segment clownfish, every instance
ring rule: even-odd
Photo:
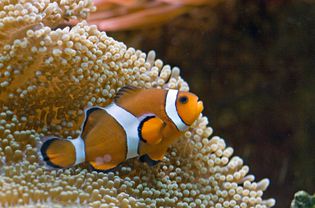
[[[175,142],[178,137],[198,118],[203,109],[203,103],[199,101],[197,96],[189,92],[175,90],[151,89],[141,89],[128,86],[120,89],[114,99],[112,103],[105,107],[93,106],[85,110],[85,117],[82,124],[80,135],[74,139],[64,139],[56,137],[48,137],[39,150],[45,164],[55,168],[66,168],[86,162],[95,170],[102,171],[108,171],[112,170],[129,158],[139,157],[140,161],[148,163],[151,166],[156,164],[163,159],[164,155],[171,144]]]

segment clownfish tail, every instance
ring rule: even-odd
[[[74,139],[64,139],[56,137],[45,137],[47,138],[43,138],[43,143],[40,149],[40,153],[44,162],[50,167],[55,168],[67,168],[81,163],[85,161],[85,153],[84,142],[81,137]]]

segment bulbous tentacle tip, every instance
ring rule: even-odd
[[[197,106],[199,114],[203,111],[204,108],[203,103],[202,101],[198,101]]]

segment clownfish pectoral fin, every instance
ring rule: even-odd
[[[133,96],[139,92],[140,92],[140,90],[142,89],[131,86],[126,86],[124,87],[123,87],[117,92],[115,97],[114,98],[115,103],[118,103],[119,105],[119,100],[122,98],[127,98],[128,100],[128,97],[132,97]]]
[[[161,160],[154,160],[150,158],[147,154],[143,155],[138,159],[142,162],[145,162],[146,163],[150,166],[154,166],[158,164],[160,161]]]
[[[119,164],[115,163],[103,163],[93,162],[89,162],[90,165],[93,170],[105,172],[113,171]]]
[[[165,123],[159,118],[154,116],[149,116],[145,118],[144,118],[140,124],[139,129],[140,138],[141,138],[146,142],[149,144],[156,144],[160,143],[162,139],[162,135],[161,130],[165,127]]]

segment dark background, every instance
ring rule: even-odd
[[[235,154],[241,156],[250,167],[257,180],[267,177],[272,180],[264,198],[274,197],[277,201],[276,207],[288,207],[295,192],[302,189],[311,193],[315,192],[315,92],[315,4],[310,1],[248,1],[236,0],[229,3],[220,4],[214,8],[202,7],[196,8],[164,25],[135,31],[114,33],[108,34],[115,38],[146,52],[153,49],[157,52],[157,56],[167,63],[181,68],[183,77],[189,84],[191,88],[204,102],[205,108],[204,114],[208,117],[215,134],[224,138],[228,144],[234,148]]]

